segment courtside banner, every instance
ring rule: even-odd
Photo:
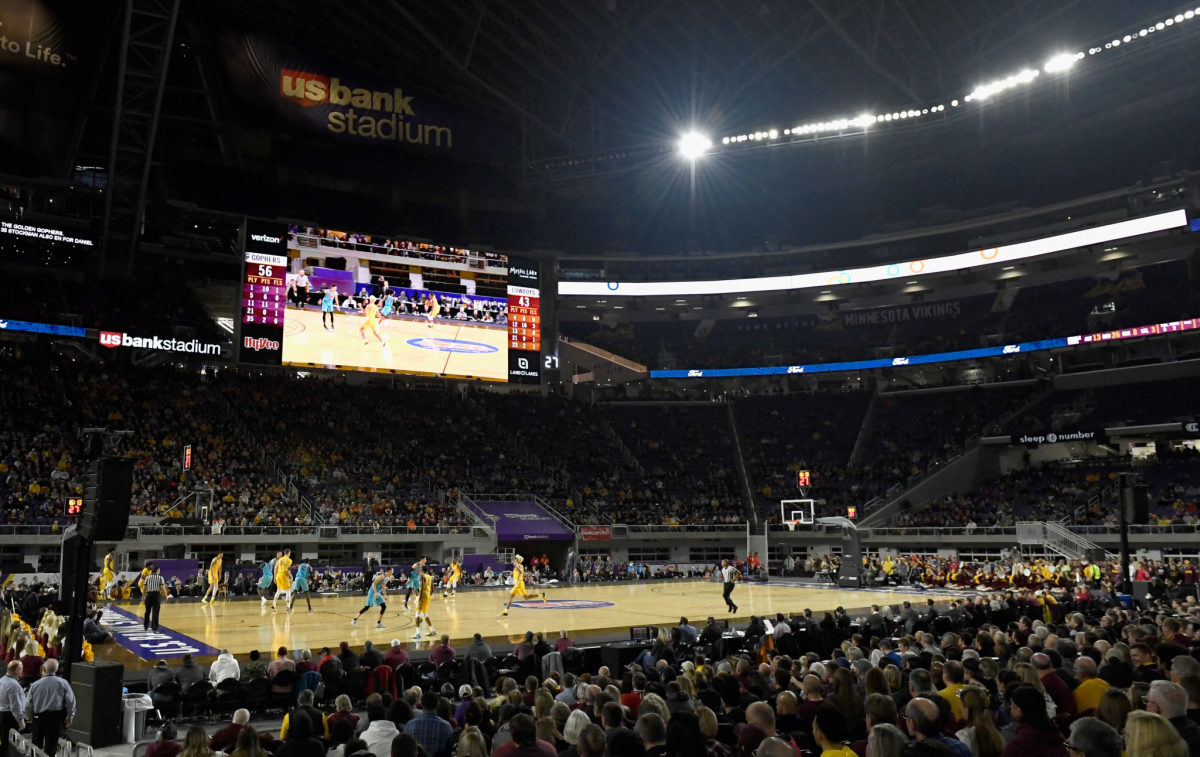
[[[563,541],[574,541],[574,532],[555,518],[548,512],[533,501],[516,502],[510,501],[476,501],[486,518],[494,520],[498,541],[538,541],[542,540]]]
[[[580,534],[583,541],[606,541],[611,539],[611,530],[610,526],[590,525],[580,526]]]
[[[178,657],[188,654],[199,656],[216,656],[220,650],[205,643],[171,630],[160,624],[158,631],[149,631],[144,629],[141,617],[125,609],[110,605],[104,609],[101,619],[102,625],[110,631],[117,643],[144,660],[153,660]],[[163,610],[168,610],[171,605],[168,601],[163,603]]]
[[[338,144],[363,146],[405,154],[417,151],[435,156],[480,161],[514,162],[520,155],[519,133],[514,126],[483,113],[416,89],[401,76],[383,76],[260,33],[226,32],[219,37],[219,51],[233,92],[241,101],[263,121],[259,125],[319,134]]]

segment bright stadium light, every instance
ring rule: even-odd
[[[692,162],[698,159],[711,149],[712,143],[708,137],[694,131],[683,134],[678,143],[678,148],[681,155]]]
[[[1044,71],[1048,73],[1054,73],[1068,70],[1085,57],[1083,52],[1077,52],[1075,53],[1065,53],[1054,56],[1047,60],[1043,67]]]

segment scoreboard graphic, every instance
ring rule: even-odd
[[[510,382],[536,384],[541,380],[541,321],[540,272],[537,260],[510,256],[509,262],[507,292],[508,296],[508,330],[509,364],[508,377]]]
[[[280,365],[286,303],[286,273],[288,260],[286,243],[287,227],[281,224],[247,220],[244,241],[244,262],[240,303],[240,331],[238,343],[238,358],[240,362],[262,365]]]

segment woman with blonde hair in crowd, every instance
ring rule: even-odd
[[[179,757],[212,757],[213,751],[208,747],[209,739],[204,729],[198,726],[192,726],[188,732],[183,745],[183,749],[179,753]]]
[[[909,739],[892,723],[874,725],[868,735],[866,751],[867,757],[902,757]]]
[[[1160,715],[1140,710],[1135,710],[1129,713],[1124,734],[1126,748],[1124,757],[1188,757],[1189,753],[1188,746],[1171,724]]]
[[[704,705],[696,709],[696,715],[699,722],[700,730],[705,742],[706,757],[730,757],[731,753],[730,747],[716,739],[719,727],[715,712]]]
[[[887,684],[889,695],[893,695],[901,690],[903,683],[903,678],[900,669],[894,665],[889,665],[883,669],[884,677]]]
[[[563,736],[559,731],[555,720],[551,717],[543,717],[537,719],[535,725],[537,738],[553,745],[556,751],[560,751],[565,750],[568,746]]]
[[[967,725],[956,733],[956,737],[970,748],[973,757],[1000,757],[1004,749],[1004,741],[994,723],[989,708],[990,695],[982,686],[971,685],[959,690],[958,695],[961,700],[965,720]]]
[[[459,739],[456,752],[456,757],[489,757],[486,740],[478,727],[470,726],[464,730]]]
[[[1020,676],[1021,682],[1032,686],[1042,694],[1046,702],[1046,712],[1047,716],[1051,721],[1055,718],[1057,711],[1057,706],[1046,690],[1041,680],[1032,664],[1028,663],[1017,663],[1013,669]]]

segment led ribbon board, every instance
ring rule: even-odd
[[[952,255],[858,268],[782,276],[701,281],[635,282],[560,281],[558,294],[566,296],[621,296],[640,297],[724,294],[820,288],[913,277],[1012,262],[1092,245],[1098,245],[1142,235],[1189,226],[1186,210],[1179,210],[1033,240]]]
[[[825,373],[938,363],[1028,353],[1061,348],[1096,344],[1119,340],[1175,333],[1200,329],[1200,317],[1094,333],[1040,340],[1000,346],[902,357],[803,365],[755,367],[720,369],[651,370],[649,378],[704,378]]]

